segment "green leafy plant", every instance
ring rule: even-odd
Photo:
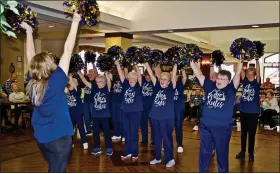
[[[0,0],[0,22],[1,32],[9,36],[11,36],[15,38],[17,38],[14,32],[12,31],[11,30],[12,27],[7,23],[6,18],[4,15],[6,10],[10,10],[14,12],[15,14],[19,15],[19,13],[16,7],[18,4],[18,2],[16,1],[12,1]]]

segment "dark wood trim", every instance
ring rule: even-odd
[[[229,30],[246,29],[250,29],[267,28],[276,27],[280,27],[280,23],[269,23],[265,24],[255,24],[247,25],[229,26],[224,26],[214,27],[196,28],[178,29],[159,30],[144,31],[130,32],[128,33],[135,34],[152,34],[165,33],[169,33],[168,31],[172,30],[173,32],[171,33],[182,32],[188,32],[203,31],[207,31],[224,30]],[[257,28],[253,28],[254,25],[260,26]]]
[[[105,33],[105,38],[116,37],[121,37],[129,39],[133,39],[133,35],[128,33],[123,33],[119,32],[121,33]]]

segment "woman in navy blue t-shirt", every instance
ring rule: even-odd
[[[232,127],[232,116],[236,92],[239,86],[240,80],[240,76],[242,68],[242,62],[239,62],[235,75],[231,82],[231,72],[224,70],[219,71],[217,77],[216,82],[211,81],[210,79],[205,77],[202,73],[197,63],[191,61],[190,65],[193,70],[195,75],[199,81],[205,92],[205,100],[203,104],[202,114],[200,122],[200,141],[199,164],[199,172],[207,172],[210,164],[213,150],[214,146],[217,153],[218,171],[223,173],[228,172],[228,165],[229,143],[231,137]]]
[[[176,81],[177,65],[174,65],[173,69],[172,78],[169,72],[162,72],[159,76],[159,82],[155,77],[148,63],[145,63],[145,65],[153,83],[154,87],[154,98],[152,107],[149,117],[150,115],[152,125],[152,129],[155,139],[155,159],[149,162],[152,166],[156,164],[161,163],[161,154],[162,140],[163,142],[164,152],[164,156],[166,164],[166,167],[171,167],[175,165],[175,161],[173,157],[173,141],[172,134],[174,127],[175,116],[174,107],[174,97],[176,86]]]
[[[143,108],[143,103],[141,94],[142,78],[141,73],[137,65],[134,66],[137,72],[133,71],[129,72],[127,78],[129,79],[125,79],[125,76],[123,70],[122,70],[118,61],[114,62],[116,64],[120,79],[121,80],[124,92],[124,96],[122,101],[121,108],[120,108],[123,112],[124,121],[125,143],[125,151],[123,155],[121,156],[122,160],[124,160],[132,157],[132,161],[134,161],[134,162],[138,160],[138,142],[139,138],[138,131],[140,124]]]
[[[82,143],[83,143],[83,147],[84,149],[88,149],[88,145],[85,131],[84,127],[84,123],[83,116],[84,115],[83,108],[83,104],[81,98],[81,89],[78,85],[78,81],[70,75],[69,77],[68,90],[67,95],[69,110],[70,115],[72,122],[74,128],[76,123],[79,130],[79,131]]]
[[[111,156],[113,154],[112,145],[112,141],[110,135],[110,97],[111,81],[107,72],[105,72],[105,76],[103,75],[99,75],[95,78],[95,82],[91,83],[86,80],[83,76],[81,72],[77,72],[83,82],[87,87],[91,88],[91,92],[94,97],[93,109],[93,113],[92,117],[93,121],[93,133],[94,145],[93,150],[91,154],[96,155],[101,154],[100,141],[100,125],[101,123],[103,129],[105,138],[106,154],[107,156]]]
[[[72,143],[73,129],[68,107],[66,95],[64,91],[69,79],[67,78],[71,56],[75,43],[75,41],[80,20],[80,15],[75,12],[73,18],[70,31],[64,46],[64,51],[62,55],[58,67],[54,62],[48,53],[42,52],[35,55],[35,50],[32,33],[32,28],[27,23],[23,22],[21,25],[26,31],[26,54],[29,67],[29,72],[31,78],[27,86],[27,93],[30,95],[32,103],[35,105],[33,110],[32,119],[32,123],[34,131],[34,135],[38,143],[41,152],[49,164],[49,172],[59,173],[60,172],[65,172],[72,147]]]
[[[243,85],[243,91],[241,99],[239,106],[240,113],[241,127],[241,151],[240,153],[236,155],[236,159],[244,158],[246,150],[247,134],[249,134],[249,144],[248,149],[249,157],[249,161],[254,161],[254,151],[255,137],[258,121],[258,117],[260,113],[260,88],[261,84],[260,77],[260,67],[259,62],[260,61],[256,60],[256,69],[251,67],[246,70],[246,74],[242,70],[241,77],[241,82]]]

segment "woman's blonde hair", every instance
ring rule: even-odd
[[[133,78],[137,80],[138,75],[137,74],[135,71],[132,71],[128,73],[128,78]]]
[[[96,75],[98,76],[94,79],[101,79],[104,85],[108,84],[107,83],[106,77],[103,75]]]
[[[256,74],[256,69],[252,67],[250,67],[246,70],[246,74],[250,73],[248,72],[253,72],[255,76]]]
[[[162,72],[160,75],[160,79],[163,75],[164,76],[168,78],[168,81],[172,80],[171,79],[171,74],[168,72]]]
[[[48,80],[50,76],[55,70],[57,66],[53,61],[53,60],[49,54],[45,52],[43,52],[36,54],[31,60],[29,70],[30,75],[31,79],[26,87],[27,95],[31,95],[31,97],[32,101],[35,106],[39,106],[41,103],[48,85]]]

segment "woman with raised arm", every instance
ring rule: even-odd
[[[73,78],[72,74],[69,74],[69,82],[67,88],[67,97],[68,101],[69,111],[73,126],[75,129],[75,125],[77,125],[81,139],[81,143],[83,144],[83,148],[86,149],[88,149],[88,145],[85,131],[84,127],[84,123],[83,114],[84,116],[83,107],[84,107],[81,98],[81,89],[76,78]],[[73,146],[74,148],[74,144],[73,142]]]
[[[199,164],[199,172],[208,172],[209,167],[212,155],[213,148],[215,147],[217,153],[218,169],[219,172],[228,172],[228,164],[229,142],[231,137],[232,127],[232,116],[235,98],[238,87],[239,87],[241,70],[242,70],[242,62],[239,62],[234,78],[231,81],[231,72],[224,70],[220,70],[217,76],[216,82],[211,81],[210,79],[205,77],[198,66],[195,62],[191,61],[190,65],[193,70],[195,75],[199,81],[205,92],[205,101],[203,105],[202,114],[200,121],[200,141]]]
[[[95,78],[95,82],[88,82],[80,71],[78,74],[84,84],[91,89],[91,92],[94,97],[93,110],[92,121],[93,119],[93,139],[94,143],[93,150],[90,154],[96,155],[101,154],[100,141],[100,125],[101,123],[103,129],[105,138],[106,154],[107,156],[111,156],[113,154],[112,145],[112,141],[110,135],[110,98],[111,80],[108,74],[108,72],[105,72],[105,76],[103,75],[99,75]]]
[[[116,64],[119,76],[122,83],[123,88],[124,92],[124,97],[122,101],[121,108],[120,108],[123,112],[124,121],[125,143],[125,151],[123,155],[121,156],[122,160],[125,160],[132,157],[132,161],[134,162],[138,160],[138,144],[139,138],[138,131],[140,124],[143,108],[143,103],[141,94],[142,78],[141,73],[137,65],[134,65],[136,72],[132,71],[128,73],[128,79],[126,79],[123,70],[122,70],[118,61],[114,62]]]
[[[32,28],[27,23],[23,22],[21,25],[26,31],[27,36],[26,41],[26,51],[29,68],[29,72],[31,78],[27,86],[27,92],[30,96],[32,102],[35,106],[33,112],[32,123],[34,131],[34,135],[38,143],[40,149],[49,164],[49,172],[65,172],[71,150],[72,143],[73,129],[68,107],[66,94],[65,94],[64,90],[69,80],[67,76],[72,52],[74,47],[78,28],[80,20],[80,15],[75,12],[73,18],[70,31],[64,46],[64,51],[58,66],[53,61],[48,53],[43,52],[36,54],[35,53],[33,38],[32,33]]]
[[[145,63],[146,68],[150,76],[152,82],[154,86],[154,98],[152,107],[149,117],[150,115],[152,125],[152,129],[155,139],[155,159],[149,162],[152,166],[156,164],[161,163],[161,154],[162,140],[163,142],[164,152],[164,156],[167,168],[171,167],[175,165],[175,161],[173,157],[173,141],[172,134],[174,127],[175,116],[174,107],[174,95],[176,87],[176,83],[177,77],[176,78],[177,69],[177,65],[174,65],[173,69],[172,78],[169,72],[162,72],[158,81],[152,71],[148,63]]]
[[[182,123],[184,119],[185,109],[185,103],[184,90],[187,78],[186,73],[184,69],[181,70],[182,74],[182,79],[177,80],[177,81],[174,98],[175,120],[175,128],[177,144],[177,152],[179,153],[183,153],[183,143],[182,145],[183,140],[183,136]]]
[[[249,157],[249,161],[254,161],[254,152],[255,136],[258,122],[258,118],[260,113],[260,102],[259,104],[260,98],[259,99],[261,82],[260,77],[260,67],[259,62],[260,61],[256,60],[256,68],[251,67],[246,70],[246,72],[245,73],[242,69],[241,78],[241,82],[243,85],[243,91],[241,99],[239,106],[240,113],[241,129],[241,151],[240,153],[236,155],[236,159],[244,158],[245,157],[247,137],[247,134],[249,134],[249,142],[248,149]]]

